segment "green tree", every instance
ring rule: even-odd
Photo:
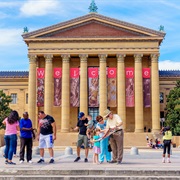
[[[12,101],[11,96],[6,95],[3,91],[4,90],[0,90],[0,129],[4,128],[4,124],[3,126],[2,122],[10,113],[12,111],[9,106],[9,103]]]
[[[167,97],[167,103],[166,107],[167,111],[166,116],[166,125],[170,126],[172,131],[173,135],[180,135],[180,81],[177,81],[176,86],[173,90],[172,89]]]

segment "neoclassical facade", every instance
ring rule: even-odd
[[[158,67],[159,47],[164,38],[165,33],[107,17],[96,13],[90,13],[90,14],[48,27],[31,32],[23,34],[23,38],[28,47],[29,69],[28,100],[28,110],[30,117],[37,126],[37,114],[38,110],[44,110],[46,114],[51,114],[56,120],[59,132],[69,132],[71,127],[76,126],[78,112],[82,111],[86,114],[90,114],[90,109],[96,109],[96,113],[103,115],[105,109],[109,108],[115,113],[120,115],[124,123],[124,129],[128,132],[144,132],[144,127],[151,128],[153,133],[159,131],[160,127],[159,119],[160,115],[159,90],[159,72]],[[89,107],[89,85],[88,68],[98,68],[98,101],[99,105],[95,107]],[[70,74],[71,68],[79,68],[79,106],[73,107],[70,104]],[[107,68],[116,68],[116,106],[108,106]],[[134,105],[130,107],[126,105],[126,68],[133,68],[134,75],[133,79],[134,85]],[[62,72],[61,97],[61,106],[54,106],[54,76],[53,78],[54,68],[61,68]],[[150,69],[150,79],[151,83],[150,98],[150,106],[144,108],[143,91],[143,68]],[[37,106],[37,69],[44,68],[44,93],[43,106]]]

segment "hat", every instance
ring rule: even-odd
[[[79,112],[78,118],[82,118],[85,114],[83,112]]]
[[[104,118],[108,118],[106,117],[112,112],[108,109],[107,108],[104,112],[105,116],[104,114]]]

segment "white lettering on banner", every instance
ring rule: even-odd
[[[37,72],[39,77],[44,77],[44,70],[41,70]]]
[[[77,72],[78,71],[74,70],[73,75],[75,78],[77,76]]]
[[[115,73],[115,71],[114,70],[110,70],[109,73],[110,75],[114,75]]]
[[[149,76],[149,71],[144,71],[144,75],[147,76]]]
[[[60,71],[58,70],[56,70],[55,73],[56,76],[60,76]]]
[[[91,71],[91,73],[94,77],[96,75],[96,71]]]
[[[126,75],[133,75],[133,71],[126,71]]]

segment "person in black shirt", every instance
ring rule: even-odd
[[[44,148],[48,148],[51,159],[50,159],[49,163],[54,163],[54,153],[53,148],[54,140],[56,140],[56,126],[55,121],[53,117],[49,115],[46,115],[43,111],[39,111],[38,115],[39,119],[38,131],[37,132],[39,142],[40,154],[40,160],[36,163],[43,163],[44,161]]]
[[[88,158],[88,150],[89,152],[88,145],[88,138],[86,134],[87,128],[88,127],[84,125],[88,123],[88,119],[86,118],[84,113],[82,112],[80,112],[78,117],[79,119],[77,123],[77,126],[73,129],[75,130],[79,130],[78,138],[77,143],[77,158],[73,161],[76,162],[80,160],[80,153],[81,145],[84,144],[85,150],[85,157],[84,162],[88,162],[87,156]]]

